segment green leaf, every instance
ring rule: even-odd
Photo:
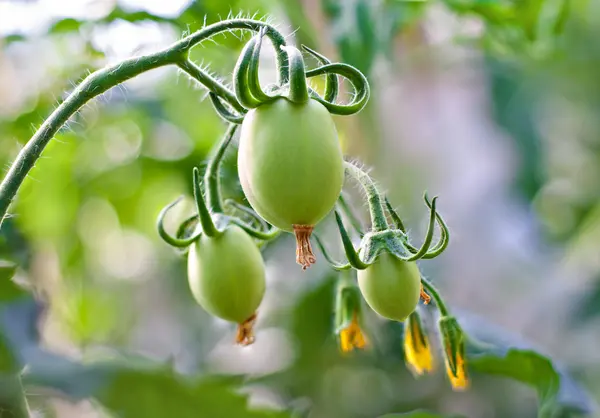
[[[169,365],[159,364],[143,357],[125,356],[84,364],[76,363],[56,355],[40,350],[23,377],[25,384],[52,388],[74,400],[93,398],[105,409],[120,418],[168,418],[174,416],[181,418],[216,418],[220,417],[253,418],[287,418],[291,416],[289,412],[276,410],[252,408],[248,405],[247,395],[238,392],[243,383],[243,378],[236,376],[204,376],[197,378],[188,377],[175,373]]]
[[[458,415],[443,415],[430,412],[422,410],[416,410],[411,412],[403,413],[397,413],[387,414],[377,418],[465,418]]]
[[[470,337],[467,346],[467,357],[469,370],[476,371],[482,373],[506,377],[521,382],[534,388],[538,396],[539,410],[538,417],[584,416],[598,409],[584,390],[557,362],[542,354],[529,343],[509,334],[500,328],[471,317],[463,314],[460,321],[461,325]]]
[[[99,401],[107,408],[116,413],[120,417],[128,417],[167,418],[173,416],[184,418],[199,418],[228,417],[251,418],[287,418],[289,414],[283,411],[249,409],[247,396],[237,392],[240,383],[237,379],[218,377],[207,377],[197,380],[186,380],[168,370],[125,370],[116,374],[108,390],[98,397]]]
[[[292,415],[287,411],[253,408],[248,405],[248,396],[239,392],[245,379],[238,376],[185,376],[175,372],[171,364],[159,363],[141,356],[116,352],[92,358],[88,356],[83,364],[49,352],[39,346],[39,336],[35,331],[24,335],[12,334],[12,341],[17,341],[23,352],[23,362],[28,364],[22,376],[23,384],[28,388],[35,387],[53,390],[73,400],[93,399],[114,416],[121,418],[169,418],[175,416],[179,418],[215,418],[222,417],[251,418],[288,418]],[[27,318],[29,326],[35,327],[40,311],[31,304],[19,312],[20,317]]]

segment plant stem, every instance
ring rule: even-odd
[[[364,189],[367,195],[373,231],[378,232],[388,229],[388,225],[383,208],[379,191],[370,177],[358,167],[351,163],[347,162],[345,164],[346,169],[357,179]]]
[[[421,282],[427,291],[432,297],[434,299],[440,313],[440,316],[443,317],[449,316],[449,312],[443,300],[438,291],[431,282],[426,279],[422,277]]]
[[[219,144],[216,152],[209,161],[205,173],[204,182],[206,186],[207,200],[208,208],[210,212],[214,212],[223,213],[223,208],[220,190],[219,171],[224,154],[235,134],[238,125],[230,124],[223,138]]]
[[[0,228],[11,203],[24,180],[49,142],[69,119],[74,114],[87,102],[111,88],[147,71],[167,65],[183,65],[184,69],[192,71],[192,75],[203,83],[209,90],[226,98],[231,99],[228,89],[214,78],[204,72],[200,68],[187,64],[187,52],[198,43],[219,33],[236,29],[247,29],[257,31],[264,27],[267,29],[266,35],[270,38],[276,50],[280,81],[286,83],[288,75],[288,56],[280,47],[285,45],[285,39],[275,28],[263,22],[249,19],[231,19],[210,25],[184,38],[164,50],[144,56],[131,58],[114,65],[99,70],[86,77],[69,96],[55,110],[45,121],[19,153],[0,185]]]
[[[5,418],[28,418],[30,417],[28,405],[23,390],[20,377],[14,375],[10,376],[4,375],[0,375],[0,417]]]
[[[189,60],[187,59],[177,63],[178,66],[192,77],[205,86],[212,86],[208,88],[214,93],[222,97],[236,110],[240,112],[245,112],[245,109],[241,105],[232,91],[223,85],[215,78],[201,69],[201,68]]]

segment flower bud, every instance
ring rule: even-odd
[[[360,324],[362,322],[361,303],[361,298],[359,288],[353,285],[342,285],[338,290],[336,301],[336,333],[339,337],[340,348],[343,353],[351,352],[354,349],[362,349],[366,347],[368,342],[361,329]]]
[[[468,389],[469,382],[466,370],[465,353],[465,336],[455,317],[443,316],[439,322],[439,328],[441,336],[444,353],[446,369],[447,374],[453,389],[458,391]]]

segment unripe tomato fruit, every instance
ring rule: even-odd
[[[254,314],[261,302],[265,291],[265,267],[260,251],[249,235],[238,226],[231,225],[222,234],[215,237],[208,237],[204,235],[190,247],[188,258],[188,277],[190,288],[196,300],[208,313],[223,319],[241,324]]]
[[[286,99],[281,98],[249,111],[245,117],[241,127],[240,141],[238,157],[238,172],[242,187],[249,202],[258,214],[271,224],[282,230],[290,232],[294,231],[294,225],[314,226],[332,210],[340,194],[343,185],[344,175],[343,157],[336,130],[331,114],[323,105],[312,99],[302,104],[293,103]]]
[[[420,297],[421,283],[421,275],[416,263],[402,261],[386,251],[382,251],[372,265],[363,270],[359,270],[357,274],[359,287],[366,302],[375,312],[384,317],[392,320],[403,321],[416,309]]]

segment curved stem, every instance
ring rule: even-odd
[[[210,92],[215,94],[224,99],[236,110],[242,113],[246,111],[244,108],[239,102],[233,92],[222,83],[214,77],[186,58],[185,60],[177,62],[177,66],[199,82],[208,88]]]
[[[196,205],[198,212],[200,223],[202,227],[203,232],[209,237],[214,237],[220,233],[217,229],[212,219],[211,213],[208,209],[204,200],[200,186],[200,177],[198,168],[194,166],[193,173],[193,183],[194,194]]]
[[[364,189],[367,195],[373,230],[376,232],[383,231],[388,229],[388,225],[381,202],[381,196],[374,183],[369,176],[358,167],[349,162],[344,162],[346,169],[357,179]]]
[[[308,87],[305,72],[304,60],[300,51],[296,48],[291,46],[281,47],[288,53],[289,61],[289,92],[288,99],[293,102],[300,104],[305,103],[310,99],[308,91]]]
[[[179,248],[185,248],[192,244],[201,234],[201,231],[193,235],[188,238],[182,239],[169,235],[166,231],[164,227],[164,220],[168,211],[172,208],[178,203],[182,200],[183,196],[181,196],[162,209],[158,216],[157,223],[157,227],[159,235],[163,240],[172,246]]]
[[[223,138],[219,144],[215,153],[210,159],[208,163],[204,178],[204,183],[206,188],[207,200],[207,205],[210,212],[215,213],[223,213],[223,209],[220,188],[220,181],[219,172],[222,160],[226,151],[234,136],[237,129],[238,125],[231,123]]]
[[[363,270],[367,268],[370,264],[365,263],[361,260],[352,243],[351,239],[348,234],[344,226],[339,212],[336,209],[334,212],[336,221],[339,229],[343,244],[345,252],[351,266],[358,270]]]
[[[0,226],[16,193],[29,172],[33,167],[48,143],[73,114],[77,112],[87,102],[111,88],[147,71],[164,66],[188,62],[186,55],[191,48],[202,41],[224,31],[235,29],[245,29],[257,31],[264,27],[268,28],[266,35],[271,39],[276,51],[279,70],[280,85],[288,81],[288,54],[281,50],[281,46],[285,46],[285,39],[275,28],[263,22],[249,19],[234,19],[214,23],[186,37],[167,48],[158,52],[144,56],[131,58],[92,73],[82,81],[66,100],[62,102],[44,122],[20,152],[11,166],[0,186]],[[208,88],[212,91],[219,88],[216,84]],[[225,98],[222,92],[214,91]],[[193,68],[184,63],[185,68]],[[204,77],[205,82],[211,78]]]
[[[350,263],[342,264],[335,262],[329,254],[319,236],[313,233],[313,237],[316,239],[317,244],[325,258],[332,268],[338,271],[342,271],[350,269],[352,267]]]
[[[423,277],[421,277],[421,282],[423,286],[432,297],[433,298],[440,313],[440,317],[448,316],[449,312],[443,300],[438,291],[433,284]]]
[[[333,73],[327,73],[326,80],[325,89],[323,99],[328,102],[334,103],[337,97],[339,90],[339,83],[338,79],[337,74]],[[328,58],[312,49],[304,45],[300,46],[310,54],[322,64],[324,65],[331,64],[331,62]]]
[[[11,376],[0,375],[0,416],[14,418],[29,418],[30,414],[27,401],[25,396],[20,377],[17,375],[9,375]]]
[[[277,228],[273,228],[268,232],[263,232],[258,230],[254,228],[242,221],[236,218],[231,218],[230,222],[240,227],[247,233],[253,237],[262,240],[267,241],[275,238],[279,235],[281,231]]]

